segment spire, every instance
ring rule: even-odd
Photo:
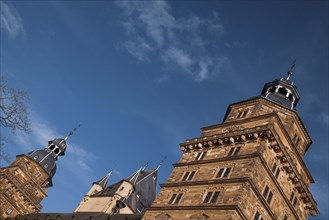
[[[108,182],[109,179],[112,173],[112,172],[111,170],[108,174],[97,181],[93,182],[93,185],[96,184],[102,187],[103,189],[107,186]]]
[[[291,65],[291,67],[288,71],[287,73],[288,75],[286,79],[289,80],[291,76],[292,74],[293,76],[293,72],[292,72],[295,67],[296,63],[296,58]]]
[[[80,126],[80,124],[76,127],[70,132],[69,133],[64,139],[66,141],[72,134],[73,136],[73,134]]]
[[[165,158],[166,160],[166,155],[160,162],[157,167],[156,170],[160,170],[159,169],[164,162]]]

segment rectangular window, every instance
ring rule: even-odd
[[[257,210],[256,212],[253,220],[262,220],[262,218],[259,212]]]
[[[231,148],[230,149],[230,150],[227,156],[233,156],[231,155],[237,156],[241,148],[242,147],[233,147]]]
[[[212,195],[212,192],[208,192],[205,198],[204,199],[203,203],[208,203]]]
[[[195,160],[202,160],[204,157],[206,153],[204,152],[199,152],[196,157]]]
[[[274,163],[272,168],[272,172],[275,173],[277,166],[277,165],[278,164]]]
[[[299,144],[300,140],[300,139],[295,132],[293,139],[294,144],[297,145]]]
[[[278,178],[280,171],[279,167],[276,171],[275,176],[277,178]]]
[[[264,197],[268,204],[270,204],[273,196],[273,194],[270,190],[268,186],[266,185],[263,193],[263,197]]]
[[[212,204],[216,203],[216,202],[218,198],[220,193],[219,191],[214,191],[216,192],[207,192],[207,193],[203,201],[203,204]]]
[[[227,156],[231,156],[233,153],[235,149],[233,147],[231,148],[230,149],[230,150]]]
[[[183,177],[182,181],[188,181],[192,180],[196,172],[197,171],[193,171],[191,172],[186,172],[184,176]]]
[[[290,198],[290,202],[293,202],[294,196],[294,192],[292,192]]]
[[[246,111],[242,111],[238,113],[237,118],[243,118],[247,115],[248,111],[247,109]]]
[[[267,203],[270,204],[273,196],[273,194],[270,190],[269,195],[267,199]]]
[[[276,163],[274,163],[272,168],[272,172],[276,178],[278,178],[280,171],[280,170]]]
[[[216,178],[224,178],[228,177],[232,169],[233,168],[229,167],[227,168],[221,168],[218,173],[217,172]]]
[[[8,215],[12,213],[13,210],[10,208],[8,208],[6,212]]]
[[[40,172],[37,171],[35,174],[35,178],[36,176],[37,178],[41,176]]]
[[[12,191],[11,189],[6,189],[5,193],[7,196],[11,196],[13,192]]]
[[[295,197],[294,199],[293,206],[296,207],[297,202],[297,198]]]
[[[178,193],[180,194],[173,194],[170,200],[169,199],[169,204],[178,204],[180,201],[183,195],[183,193]]]
[[[241,148],[242,147],[237,147],[234,153],[234,156],[237,156]]]
[[[217,200],[220,193],[219,191],[216,191],[213,196],[210,202],[211,203],[213,204],[216,203]]]
[[[266,184],[266,186],[263,193],[263,197],[266,198],[267,198],[268,190],[269,192],[269,188]]]

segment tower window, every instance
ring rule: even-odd
[[[280,170],[276,163],[274,163],[272,169],[273,175],[274,173],[275,178],[278,178],[280,171]]]
[[[275,92],[276,88],[275,87],[271,87],[269,90],[269,92]]]
[[[278,93],[279,93],[285,96],[287,95],[287,90],[284,88],[282,87],[278,89]]]
[[[205,156],[206,152],[199,152],[196,156],[195,160],[202,160]]]
[[[38,155],[37,155],[33,157],[34,160],[38,159]]]
[[[255,215],[253,220],[263,220],[263,219],[258,211],[256,211]]]
[[[35,174],[35,178],[36,176],[37,178],[41,176],[40,172],[37,171]]]
[[[214,191],[216,192],[207,192],[207,193],[203,200],[203,204],[212,204],[216,203],[217,200],[220,193],[219,191]]]
[[[229,152],[227,156],[233,156],[231,155],[237,156],[241,148],[242,147],[232,147]]]
[[[12,213],[13,210],[10,208],[9,207],[6,211],[6,212],[8,215]]]
[[[270,190],[268,186],[266,185],[264,190],[263,192],[263,196],[267,202],[269,204],[270,204],[273,196],[273,194]]]
[[[295,132],[293,139],[293,143],[294,141],[295,145],[298,145],[300,141],[300,139]]]
[[[49,148],[51,150],[53,150],[55,147],[55,145],[50,145]]]
[[[291,94],[289,94],[288,99],[291,101],[293,101],[293,95]]]
[[[169,204],[178,204],[180,201],[183,195],[183,193],[175,194],[177,193],[173,194],[170,200],[169,199]]]
[[[238,113],[237,118],[243,118],[247,115],[248,111],[249,110],[244,110],[246,111],[242,111]]]
[[[233,168],[229,167],[227,168],[221,168],[218,173],[217,172],[216,178],[224,178],[228,177],[232,169]]]
[[[297,198],[294,192],[292,192],[290,197],[290,201],[295,208],[297,203]]]
[[[58,154],[60,152],[59,148],[57,148],[54,150],[55,154]]]
[[[7,196],[11,196],[13,193],[14,192],[10,189],[6,189],[5,193]]]
[[[186,172],[184,176],[183,177],[182,181],[188,181],[192,180],[196,172],[197,171],[193,171],[191,172]]]

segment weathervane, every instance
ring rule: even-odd
[[[66,141],[72,134],[73,136],[73,134],[80,126],[80,124],[72,130],[64,139]]]
[[[295,67],[296,63],[296,58],[291,65],[291,66],[288,72],[287,73],[288,75],[286,79],[289,80],[291,76],[293,73],[294,72],[292,72]]]

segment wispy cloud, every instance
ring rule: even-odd
[[[328,113],[321,112],[318,116],[318,120],[325,124],[327,127],[329,124],[329,117]]]
[[[208,52],[212,44],[211,40],[217,39],[225,33],[224,26],[221,21],[217,12],[215,12],[209,17],[205,18],[192,14],[186,17],[174,16],[169,3],[163,0],[155,1],[117,1],[115,4],[122,9],[123,13],[121,24],[126,31],[126,38],[121,46],[139,61],[150,61],[155,58],[159,58],[166,67],[170,64],[174,68],[193,77],[197,81],[202,81],[215,75],[219,75],[222,68],[229,63],[229,59],[223,55],[212,55]],[[217,50],[216,54],[220,54]]]
[[[10,4],[6,4],[5,2],[1,1],[0,2],[0,20],[1,28],[5,30],[8,34],[10,37],[14,38],[18,36],[20,34],[24,34],[24,29],[22,20],[19,14],[15,8]]]

